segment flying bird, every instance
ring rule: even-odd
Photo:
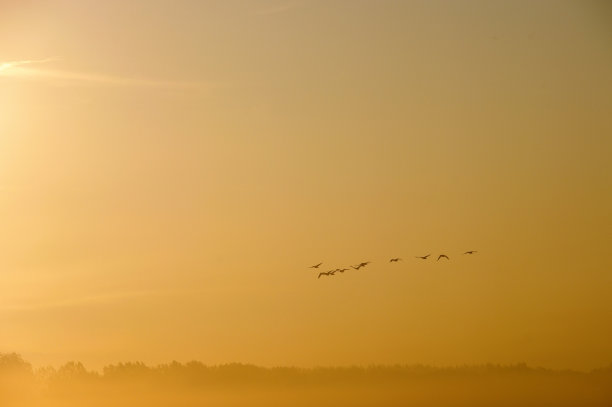
[[[330,272],[321,272],[319,273],[317,278],[319,279],[322,275],[329,276],[330,274]]]
[[[318,266],[320,266],[324,263],[320,263],[315,265],[309,267],[309,268],[313,268],[316,269],[320,267]]]
[[[448,256],[444,254],[440,254],[437,259],[438,262],[441,258],[447,258],[445,259],[449,260],[449,257]]]
[[[333,273],[338,272],[343,273],[348,270],[350,269],[344,268],[341,269],[339,268],[333,271],[335,272]]]
[[[420,259],[427,260],[428,258],[431,254],[427,254],[429,255],[421,256],[415,256],[415,257]]]
[[[367,261],[369,262],[363,262],[358,264],[354,266],[351,266],[353,269],[358,270],[362,267],[368,266],[367,265],[371,262]]]
[[[467,251],[463,254],[473,254],[478,252],[474,250],[473,250],[469,251]]]
[[[393,258],[388,261],[390,262],[397,262],[403,259],[399,258]]]

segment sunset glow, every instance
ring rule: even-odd
[[[0,354],[17,354],[36,369],[78,361],[93,372],[121,362],[138,361],[148,366],[196,360],[209,366],[237,362],[266,368],[289,366],[298,368],[413,365],[437,367],[499,365],[589,372],[612,363],[612,236],[612,9],[603,1],[535,1],[255,0],[9,1],[0,5]]]

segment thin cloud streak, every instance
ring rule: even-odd
[[[24,65],[40,64],[59,60],[57,58],[48,58],[39,60],[27,60],[0,62],[0,77],[7,77],[19,79],[34,80],[49,80],[71,84],[85,84],[127,87],[170,88],[179,89],[208,89],[223,85],[219,82],[185,81],[161,80],[146,78],[129,77],[96,73],[79,72],[62,70],[44,69],[24,67]]]
[[[16,67],[5,73],[0,72],[0,76],[9,76],[17,78],[32,79],[44,79],[60,81],[71,83],[90,84],[130,87],[178,88],[181,89],[209,89],[220,85],[220,83],[204,82],[193,82],[177,81],[157,80],[117,76],[101,74],[54,70],[48,70],[29,68],[22,68]]]
[[[4,62],[0,63],[0,75],[2,75],[1,72],[7,70],[11,68],[22,66],[22,65],[37,64],[50,62],[59,60],[55,57],[51,57],[53,58],[48,58],[37,60],[28,60],[12,61]]]

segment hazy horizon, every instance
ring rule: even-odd
[[[369,364],[325,365],[302,366],[292,365],[274,365],[268,366],[236,361],[231,361],[223,363],[210,364],[196,359],[181,361],[173,359],[154,364],[147,363],[140,360],[127,360],[115,361],[103,366],[99,369],[92,368],[77,360],[71,359],[55,365],[44,365],[36,366],[16,352],[0,352],[0,358],[3,362],[8,361],[2,368],[9,366],[16,360],[27,367],[31,367],[34,374],[51,370],[60,371],[68,366],[81,365],[84,372],[104,376],[106,370],[124,366],[129,367],[140,367],[153,370],[175,365],[186,366],[194,364],[206,368],[212,369],[229,367],[248,368],[258,369],[262,371],[277,370],[287,370],[299,372],[315,372],[319,370],[327,370],[350,371],[354,369],[361,370],[386,369],[390,370],[397,369],[417,370],[422,369],[433,372],[444,372],[461,370],[474,371],[481,369],[502,370],[514,370],[535,371],[552,373],[559,372],[585,374],[604,372],[612,369],[612,362],[587,370],[568,369],[564,368],[558,369],[529,365],[523,362],[508,364],[503,364],[492,362],[477,364],[433,365],[418,363]]]
[[[336,367],[305,369],[283,367],[269,368],[239,364],[208,366],[198,362],[181,363],[173,362],[152,367],[141,363],[122,363],[106,366],[102,372],[91,372],[80,363],[70,362],[57,369],[50,368],[33,370],[27,362],[15,354],[0,355],[0,402],[6,407],[43,406],[163,406],[167,405],[197,406],[214,404],[218,406],[263,405],[405,405],[409,403],[424,406],[476,406],[481,405],[512,406],[516,405],[551,406],[608,406],[612,398],[612,391],[609,384],[612,379],[612,365],[588,373],[535,369],[525,365],[500,366],[492,365],[437,368],[425,366],[380,366],[340,368]]]

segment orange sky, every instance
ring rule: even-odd
[[[454,364],[496,362],[588,369],[612,362],[612,260],[608,257],[612,226],[612,29],[610,8],[598,1],[288,1],[63,1],[0,1],[0,352],[16,351],[37,365],[79,360],[92,368],[127,359],[150,363],[197,359],[207,363],[241,362],[268,365],[318,365],[386,363]],[[323,261],[326,269],[372,260],[368,268],[320,280],[308,266]],[[414,255],[448,253],[450,262],[418,261]],[[405,261],[389,265],[388,258],[398,256]],[[480,252],[473,256],[460,255],[471,248]]]

